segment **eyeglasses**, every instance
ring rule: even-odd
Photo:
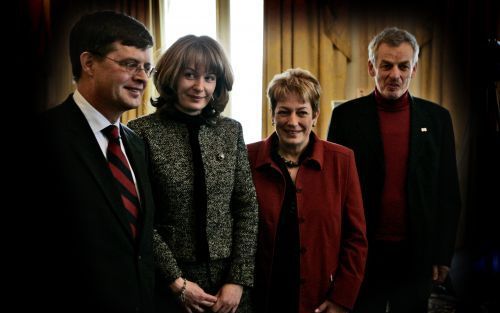
[[[151,77],[156,71],[154,67],[153,66],[152,68],[150,64],[144,64],[144,66],[140,66],[140,63],[134,60],[125,60],[119,61],[109,57],[105,56],[103,57],[114,62],[126,70],[130,75],[134,75],[138,73],[140,72],[138,71],[144,70],[144,71],[148,77]]]

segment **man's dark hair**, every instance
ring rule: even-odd
[[[79,80],[82,70],[80,62],[80,54],[86,51],[102,56],[106,55],[113,50],[113,43],[117,42],[123,45],[136,47],[140,49],[146,49],[153,46],[153,39],[150,33],[144,24],[134,18],[124,14],[112,11],[100,11],[88,14],[81,17],[72,28],[69,39],[70,57],[72,65],[72,70],[75,81]]]

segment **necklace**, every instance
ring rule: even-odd
[[[291,168],[299,167],[300,165],[300,163],[298,162],[292,161],[285,158],[282,155],[278,154],[281,159],[284,163],[286,167]]]

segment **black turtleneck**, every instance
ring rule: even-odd
[[[207,222],[207,200],[206,185],[204,167],[202,160],[201,151],[199,141],[199,132],[201,125],[206,124],[206,119],[200,115],[189,115],[175,109],[164,112],[167,118],[186,125],[189,135],[189,142],[192,154],[193,170],[194,174],[193,189],[193,208],[196,213],[197,223],[196,228],[197,236],[197,260],[200,262],[209,261],[209,252],[206,232]]]
[[[274,254],[272,266],[271,289],[275,291],[271,297],[269,305],[272,312],[281,312],[294,313],[298,312],[298,305],[300,282],[300,244],[296,189],[283,159],[279,156],[278,151],[279,139],[274,134],[271,152],[271,157],[280,169],[285,180],[285,190],[276,234]],[[306,148],[299,158],[299,164],[311,156],[315,140],[312,132],[309,138],[309,142]]]

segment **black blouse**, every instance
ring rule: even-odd
[[[273,160],[279,167],[285,179],[285,193],[278,224],[275,242],[275,247],[272,268],[270,306],[270,312],[298,312],[298,306],[300,275],[300,244],[297,205],[296,190],[295,185],[282,158],[278,155],[278,142],[276,140],[271,151],[271,156]],[[299,162],[300,163],[311,155],[314,139],[311,135],[309,143],[304,152],[300,157]]]

